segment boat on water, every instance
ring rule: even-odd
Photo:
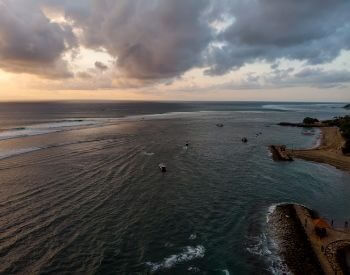
[[[310,136],[315,135],[315,131],[311,130],[305,130],[301,133],[304,135]]]
[[[221,123],[216,124],[217,127],[221,127],[225,126]]]
[[[167,168],[166,170],[166,165],[162,163],[161,163],[158,165],[162,173],[163,171],[163,173],[166,172]]]

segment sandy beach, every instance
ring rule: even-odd
[[[345,141],[340,132],[338,128],[334,127],[320,127],[322,133],[320,146],[312,149],[296,150],[287,149],[288,154],[295,158],[299,158],[310,161],[329,164],[339,169],[350,172],[350,156],[346,156],[342,154],[341,149]]]

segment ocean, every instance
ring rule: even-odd
[[[274,162],[267,147],[271,144],[285,144],[292,148],[309,148],[317,145],[320,131],[305,135],[302,128],[282,127],[276,124],[281,121],[298,122],[307,116],[325,119],[350,113],[336,103],[219,102],[94,102],[53,102],[49,103],[0,103],[0,274],[280,274],[285,271],[273,241],[269,236],[266,227],[269,212],[279,203],[299,203],[316,210],[323,216],[340,224],[350,217],[350,175],[328,165],[298,160],[291,163]],[[159,163],[167,164],[167,173],[160,173]],[[242,137],[247,137],[248,143],[241,143]],[[216,127],[219,122],[224,127]]]

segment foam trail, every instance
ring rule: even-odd
[[[57,132],[63,131],[70,128],[74,127],[78,127],[94,125],[102,122],[98,120],[86,120],[80,119],[78,120],[65,120],[48,123],[37,124],[5,130],[0,132],[0,140],[5,140],[23,137],[39,135],[47,134]]]
[[[23,154],[40,150],[43,148],[35,147],[31,147],[29,148],[23,148],[12,150],[0,151],[0,160]]]
[[[204,257],[205,253],[205,249],[203,246],[199,245],[195,247],[188,246],[184,249],[182,253],[174,255],[172,255],[164,259],[162,262],[158,263],[147,262],[146,264],[150,266],[151,268],[152,273],[161,269],[169,269],[179,263],[186,262],[192,260],[196,258],[200,258]]]
[[[266,218],[266,223],[269,223],[269,218],[272,213],[274,213],[274,212],[276,209],[278,205],[279,204],[275,204],[273,205],[272,205],[268,208]]]

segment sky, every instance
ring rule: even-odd
[[[55,100],[249,100],[276,101],[315,101],[350,102],[350,1],[344,0],[126,0],[0,0],[0,101]]]

